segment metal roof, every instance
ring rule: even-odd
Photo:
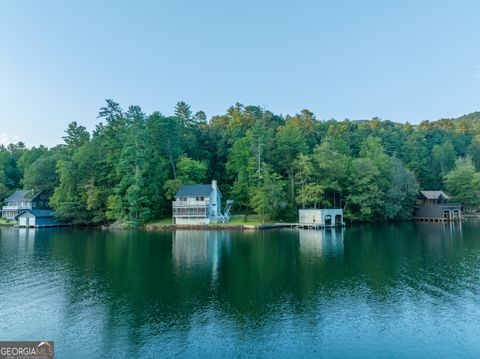
[[[20,190],[15,192],[11,195],[5,199],[5,201],[10,202],[18,202],[29,201],[36,197],[39,193],[35,194],[32,190],[24,191],[25,190]]]
[[[445,198],[445,199],[449,199],[449,197],[442,191],[420,191],[421,194],[427,199],[437,199],[441,196]]]
[[[6,198],[5,197],[5,201],[12,202],[19,202],[26,201],[30,200],[33,196],[33,191],[16,191]]]
[[[27,209],[15,216],[15,218],[17,218],[23,214],[27,212],[38,218],[54,217],[53,216],[53,211],[51,210],[37,210]]]
[[[192,185],[182,185],[176,194],[176,197],[184,197],[201,196],[206,197],[210,196],[210,195],[213,190],[212,185],[210,184],[196,184]]]

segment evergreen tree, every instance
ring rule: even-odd
[[[471,210],[480,205],[480,173],[477,172],[470,158],[466,157],[467,158],[459,158],[455,163],[455,168],[447,174],[445,175],[444,179],[448,193],[449,193],[453,200],[459,201],[464,205],[466,210]]]

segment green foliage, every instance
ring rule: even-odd
[[[439,171],[442,176],[444,175],[452,169],[454,165],[456,157],[457,157],[453,146],[451,142],[447,141],[441,145],[434,145],[432,151],[433,159],[438,167]]]
[[[5,192],[9,192],[19,187],[22,175],[21,170],[17,165],[17,161],[15,157],[15,150],[12,146],[7,149],[3,146],[0,146],[0,183]]]
[[[32,189],[36,192],[45,191],[46,195],[51,195],[56,187],[59,183],[59,177],[56,171],[57,158],[52,154],[47,152],[46,154],[35,161],[24,170],[23,184],[24,190]]]
[[[74,121],[68,125],[67,131],[65,131],[67,135],[61,138],[64,140],[68,147],[72,147],[74,148],[78,147],[82,145],[89,140],[90,136],[85,127],[80,125]]]
[[[380,172],[373,160],[366,158],[355,158],[352,162],[349,193],[347,197],[348,211],[347,215],[353,219],[363,221],[370,221],[382,218],[381,212],[384,194],[379,181]]]
[[[281,177],[276,173],[273,172],[271,168],[267,164],[263,164],[262,166],[258,185],[254,187],[251,193],[250,204],[256,214],[258,214],[264,223],[266,218],[276,218],[281,210],[286,204],[284,198],[284,190],[285,184]]]
[[[446,187],[453,200],[461,202],[468,211],[480,205],[480,174],[475,168],[470,157],[460,158],[455,162],[455,168],[447,174],[445,176],[445,181]]]
[[[188,184],[201,183],[206,181],[207,168],[207,164],[201,161],[197,161],[190,158],[184,155],[178,161],[177,168],[178,178],[182,184]]]
[[[137,106],[130,106],[126,111],[114,100],[107,100],[99,112],[100,122],[91,134],[80,124],[73,122],[68,125],[62,144],[51,149],[41,146],[27,149],[23,143],[0,147],[0,197],[4,198],[18,188],[43,190],[53,194],[50,201],[58,218],[66,222],[86,224],[121,223],[132,225],[150,222],[156,218],[170,216],[172,198],[182,184],[209,182],[213,179],[218,180],[224,199],[235,199],[234,213],[257,214],[264,220],[297,218],[297,208],[318,207],[341,207],[351,219],[365,221],[407,219],[411,216],[418,189],[446,189],[456,200],[464,202],[469,210],[480,205],[478,200],[480,160],[480,118],[477,113],[457,119],[444,119],[433,122],[425,121],[418,125],[400,124],[375,118],[369,121],[320,121],[306,108],[296,115],[278,116],[259,106],[245,106],[238,103],[228,109],[225,114],[208,119],[203,111],[194,112],[184,101],[178,102],[171,117],[157,112],[147,115]],[[468,159],[454,160],[468,155]]]
[[[480,171],[480,141],[475,139],[474,139],[469,146],[467,152],[468,156],[470,157],[472,161],[475,166],[476,170]]]
[[[412,209],[415,204],[417,195],[419,190],[419,185],[412,171],[406,168],[398,158],[392,156],[391,161],[391,172],[389,176],[389,187],[385,195],[383,214],[386,219],[410,219],[412,214]]]

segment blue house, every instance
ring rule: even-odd
[[[223,221],[223,217],[221,211],[221,194],[217,185],[217,181],[213,180],[211,184],[206,184],[184,185],[179,189],[175,196],[175,200],[172,203],[172,209],[173,219],[175,224],[183,224],[198,225],[214,223]]]
[[[32,190],[20,190],[15,192],[11,195],[5,199],[5,204],[2,208],[2,217],[12,220],[14,220],[16,216],[26,210],[50,209],[47,193],[46,195],[44,192],[38,192],[36,193]]]
[[[18,222],[19,227],[36,227],[34,228],[43,227],[52,227],[61,226],[62,224],[56,221],[53,215],[53,211],[49,209],[25,209],[22,213],[18,214],[15,218]]]

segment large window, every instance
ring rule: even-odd
[[[206,207],[195,207],[191,206],[193,207],[181,207],[173,208],[173,215],[176,216],[185,216],[204,217],[207,215],[207,211]]]

